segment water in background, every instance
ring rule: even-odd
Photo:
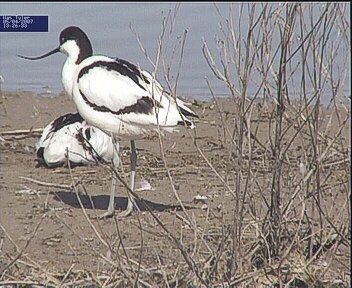
[[[48,58],[38,61],[28,61],[18,58],[15,54],[20,54],[28,56],[38,56],[57,47],[59,34],[65,27],[73,25],[81,27],[88,35],[92,43],[95,54],[101,54],[128,60],[151,72],[153,68],[143,53],[130,26],[138,33],[143,44],[151,58],[155,59],[158,38],[162,28],[162,20],[169,10],[175,11],[175,3],[162,3],[19,3],[0,3],[0,15],[49,15],[49,33],[0,33],[0,73],[6,81],[2,84],[2,90],[27,90],[45,94],[50,93],[57,94],[63,90],[61,82],[61,69],[66,57],[61,54],[56,54]],[[219,27],[220,18],[219,11],[227,18],[229,3],[218,3],[216,8],[214,4],[208,3],[182,3],[178,10],[170,47],[171,51],[177,37],[181,38],[186,28],[188,30],[181,70],[177,88],[177,94],[199,99],[206,99],[211,96],[204,77],[209,78],[216,95],[228,95],[228,91],[224,84],[215,78],[208,66],[202,53],[203,38],[207,43],[210,49],[217,55],[216,36],[222,36]],[[176,76],[180,48],[175,58],[173,75]],[[165,85],[161,70],[158,79]]]

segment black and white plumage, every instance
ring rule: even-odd
[[[103,56],[93,56],[91,44],[85,33],[79,27],[68,27],[60,33],[60,46],[52,51],[42,56],[34,58],[19,56],[26,59],[40,59],[58,52],[64,53],[67,57],[62,73],[64,86],[76,105],[78,111],[88,124],[97,127],[117,139],[131,139],[131,165],[130,188],[134,192],[137,157],[135,146],[135,140],[154,133],[173,132],[178,130],[180,126],[195,127],[190,117],[198,117],[195,113],[185,105],[183,101],[171,97],[150,74],[125,60]],[[113,180],[108,210],[105,216],[114,214],[114,197],[116,180],[113,176]],[[134,197],[129,197],[128,206],[124,214],[129,215],[135,205]],[[115,144],[114,166],[118,167],[119,159],[118,154],[119,146]]]
[[[52,168],[64,165],[69,160],[72,165],[85,165],[95,163],[102,160],[109,163],[113,157],[113,143],[112,138],[100,130],[92,126],[87,125],[82,117],[77,113],[74,114],[70,113],[59,117],[48,124],[44,129],[41,137],[36,144],[37,161],[47,167]]]
[[[103,56],[94,56],[88,58],[79,65],[76,71],[75,81],[73,85],[73,100],[82,116],[92,125],[96,126],[103,130],[123,138],[136,139],[158,131],[158,124],[162,132],[173,132],[183,125],[194,127],[193,122],[186,117],[196,115],[180,100],[174,100],[170,95],[166,93],[158,82],[147,72],[139,69],[134,65],[124,60],[110,58]]]

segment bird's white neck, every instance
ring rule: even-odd
[[[85,53],[89,53],[88,57],[92,54],[91,49],[90,42],[88,48],[88,52],[84,48],[82,51],[75,40],[68,40],[60,46],[60,51],[65,54],[66,54],[67,58],[62,71],[62,80],[64,88],[70,99],[72,100],[73,94],[72,96],[73,82],[74,74],[80,62],[86,57]]]
[[[74,62],[76,61],[70,57],[69,56],[64,64],[62,72],[62,81],[65,91],[68,95],[69,99],[72,100],[73,78],[75,71],[78,65]]]

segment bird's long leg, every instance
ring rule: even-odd
[[[114,215],[115,211],[115,195],[117,180],[115,173],[113,171],[112,176],[112,181],[110,197],[109,201],[108,210],[104,213],[99,216],[99,218],[104,218],[111,217]],[[113,140],[114,144],[113,163],[114,169],[117,173],[118,172],[119,164],[120,163],[119,150],[120,147],[118,142],[115,140]]]
[[[131,140],[131,166],[130,183],[129,187],[134,193],[135,189],[135,180],[136,174],[137,158],[137,154],[134,140]],[[137,208],[136,202],[134,197],[133,195],[129,193],[128,198],[128,202],[126,210],[120,214],[119,215],[119,216],[124,217],[129,216],[132,212],[135,206]]]

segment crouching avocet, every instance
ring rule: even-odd
[[[92,56],[92,46],[86,34],[79,27],[68,27],[61,32],[59,38],[59,47],[42,56],[33,58],[27,57],[21,57],[33,60],[43,58],[58,52],[64,53],[67,57],[62,73],[64,86],[72,97],[78,111],[88,124],[98,127],[117,140],[120,138],[129,139],[131,143],[131,163],[130,188],[134,192],[137,158],[135,140],[154,133],[163,132],[176,132],[180,126],[194,127],[194,123],[187,117],[198,117],[195,113],[186,106],[184,102],[176,98],[171,97],[150,74],[125,60],[103,56]],[[112,216],[115,211],[114,200],[116,180],[113,176],[113,180],[108,211],[102,216]],[[121,216],[128,216],[136,206],[134,197],[130,194],[127,209]],[[118,167],[119,160],[118,153],[120,145],[116,144],[114,159],[114,166]]]
[[[70,113],[61,116],[49,123],[44,129],[41,137],[36,145],[37,159],[40,163],[47,167],[52,168],[64,165],[69,160],[72,165],[85,165],[95,163],[98,161],[103,160],[106,162],[110,162],[113,158],[113,141],[111,137],[99,129],[95,127],[86,124],[83,118],[77,113],[74,114]]]

